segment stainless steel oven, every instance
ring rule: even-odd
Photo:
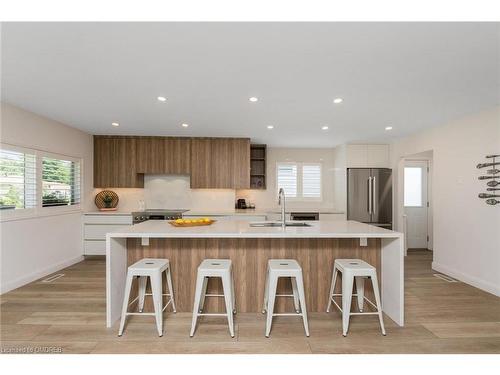
[[[173,220],[177,219],[182,218],[182,214],[188,210],[159,209],[158,209],[148,209],[144,211],[134,212],[132,214],[133,220],[133,224],[137,224],[145,221],[152,220]]]

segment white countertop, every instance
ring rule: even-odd
[[[83,213],[83,215],[118,215],[127,216],[131,215],[131,212],[129,211],[120,211],[116,210],[118,211],[88,211]]]
[[[269,214],[279,214],[282,212],[278,209],[272,208],[270,209],[241,209],[219,210],[201,210],[191,209],[182,214],[185,216],[258,216],[263,216]],[[286,213],[295,212],[317,212],[321,214],[344,214],[344,212],[336,211],[332,209],[294,209],[290,210],[287,210]],[[89,211],[82,213],[85,215],[131,215],[132,212],[128,211]]]
[[[354,221],[310,221],[311,227],[288,227],[284,229],[280,227],[250,227],[248,221],[232,220],[220,220],[209,226],[187,227],[183,228],[171,226],[167,221],[148,221],[116,230],[107,234],[107,238],[191,238],[400,238],[404,235],[401,233],[366,224]]]

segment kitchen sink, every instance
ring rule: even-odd
[[[279,222],[252,222],[254,223],[249,223],[250,227],[281,227],[283,223]],[[305,222],[293,221],[291,222],[286,222],[285,225],[287,227],[311,227],[312,225]]]

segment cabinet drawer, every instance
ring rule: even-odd
[[[106,253],[106,241],[98,240],[85,240],[84,243],[84,255],[105,255]]]
[[[106,240],[106,233],[115,231],[120,228],[129,227],[126,225],[104,225],[86,224],[84,227],[84,240]]]
[[[84,224],[113,224],[132,225],[132,215],[84,215]]]

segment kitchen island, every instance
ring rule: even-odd
[[[123,298],[127,266],[145,257],[170,259],[177,311],[192,312],[197,267],[204,258],[223,258],[232,260],[236,294],[236,309],[241,312],[261,312],[267,261],[272,258],[295,258],[302,267],[308,312],[324,312],[327,306],[333,263],[336,258],[356,258],[363,259],[377,268],[381,290],[383,312],[400,326],[404,326],[404,241],[401,233],[353,221],[320,221],[310,222],[308,227],[251,227],[248,221],[231,220],[216,222],[209,226],[180,228],[171,226],[167,221],[149,221],[108,233],[106,237],[106,293],[107,327],[111,327],[120,317]],[[224,311],[224,299],[209,298],[206,305],[208,311]],[[292,302],[287,298],[278,298],[275,311],[293,311]],[[286,292],[289,287],[287,280],[280,280],[278,293]],[[221,286],[212,281],[209,285],[209,292],[216,292]],[[367,295],[372,298],[371,289],[367,289]]]

